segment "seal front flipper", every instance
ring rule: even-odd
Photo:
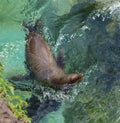
[[[61,49],[58,53],[56,61],[58,66],[62,68],[64,71],[65,63],[65,53],[64,49]]]
[[[13,85],[15,89],[19,89],[24,91],[28,90],[26,91],[31,91],[33,88],[33,81],[31,81],[30,75],[16,75],[18,76],[14,76],[10,78],[8,78],[8,81]]]
[[[30,75],[19,75],[15,76],[8,78],[9,81],[19,81],[30,80],[31,79]]]

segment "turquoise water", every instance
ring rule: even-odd
[[[120,123],[120,108],[119,92],[120,88],[119,84],[120,80],[120,63],[119,65],[120,57],[120,1],[106,0],[107,1],[101,0],[43,0],[0,0],[0,60],[4,66],[4,71],[6,78],[8,77],[26,73],[25,64],[24,66],[25,57],[24,53],[25,45],[25,31],[22,26],[22,21],[29,22],[33,25],[38,18],[42,21],[42,29],[43,35],[46,40],[50,45],[55,56],[61,48],[65,49],[65,73],[77,72],[84,72],[84,78],[81,83],[74,86],[72,91],[71,91],[66,94],[63,92],[54,92],[54,90],[48,90],[47,92],[43,92],[43,96],[49,95],[49,98],[55,99],[62,102],[61,107],[56,111],[51,112],[38,121],[41,123]],[[37,93],[38,96],[42,96],[40,95]]]

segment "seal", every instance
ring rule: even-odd
[[[68,75],[64,73],[63,65],[58,64],[56,59],[54,57],[50,48],[48,44],[43,38],[41,35],[34,31],[31,31],[27,37],[26,48],[26,63],[28,68],[34,77],[35,80],[39,83],[47,85],[54,87],[58,87],[65,84],[72,84],[78,82],[82,79],[83,75],[82,73],[76,74],[78,73],[68,74]],[[59,59],[60,59],[59,55],[58,58]]]
[[[25,50],[26,66],[30,73],[29,75],[20,75],[12,77],[10,80],[15,81],[20,81],[32,79],[36,81],[38,84],[47,85],[53,88],[61,89],[63,90],[64,85],[66,85],[68,86],[78,82],[83,78],[83,74],[81,73],[65,74],[64,71],[64,66],[63,57],[64,53],[63,51],[59,53],[58,57],[55,59],[54,55],[53,55],[49,45],[48,44],[43,38],[41,34],[37,33],[38,31],[38,27],[40,23],[39,21],[36,21],[35,26],[30,26],[24,23],[23,24],[24,27],[28,29],[29,32],[27,36],[26,37],[26,46]]]

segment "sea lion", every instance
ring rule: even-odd
[[[62,86],[71,84],[70,85],[74,83],[78,82],[83,78],[83,74],[82,73],[78,73],[68,74],[68,75],[64,73],[64,66],[63,57],[64,51],[60,52],[56,60],[52,53],[52,52],[48,44],[38,32],[38,25],[41,23],[38,21],[36,21],[36,23],[34,27],[30,26],[26,25],[28,24],[23,23],[23,26],[28,29],[29,33],[26,37],[26,41],[25,54],[26,61],[25,63],[30,73],[30,75],[26,75],[22,76],[20,75],[13,77],[10,79],[8,80],[16,81],[20,81],[32,79],[41,84],[50,86],[51,87],[59,89],[63,89]]]
[[[46,85],[46,84],[53,87],[58,87],[65,84],[72,84],[78,82],[82,79],[83,75],[82,73],[76,74],[78,73],[70,74],[66,75],[64,72],[63,66],[60,66],[56,61],[49,46],[46,41],[45,41],[41,35],[34,31],[30,31],[30,32],[27,37],[26,48],[26,63],[28,68],[32,73],[34,76],[34,78],[36,81]],[[58,58],[60,58],[59,56]]]

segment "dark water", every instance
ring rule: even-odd
[[[108,123],[120,123],[120,101],[119,97],[120,85],[119,87],[120,79],[120,15],[120,1],[106,0],[107,1],[101,0],[63,0],[27,0],[21,1],[17,0],[11,1],[13,0],[1,0],[0,9],[0,59],[4,66],[5,74],[6,77],[26,73],[24,62],[25,30],[24,32],[22,25],[23,20],[26,22],[34,25],[36,20],[40,19],[42,23],[42,29],[43,35],[52,48],[55,56],[60,49],[65,49],[65,62],[66,64],[65,69],[66,73],[77,72],[84,72],[84,78],[82,82],[73,87],[73,90],[67,93],[67,94],[61,91],[56,92],[53,90],[48,89],[44,91],[42,96],[50,98],[62,103],[58,110],[49,113],[45,116],[38,122],[43,123]],[[37,94],[41,100],[41,95]]]

